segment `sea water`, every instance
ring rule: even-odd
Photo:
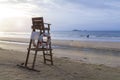
[[[107,41],[116,42],[120,42],[120,31],[51,31],[51,35],[52,39],[63,40],[76,40],[91,41]],[[0,32],[0,37],[4,37],[17,38],[30,38],[31,32]]]
[[[116,42],[120,42],[120,31],[55,31],[55,33],[54,31],[52,35],[53,37],[53,38],[57,39],[72,40],[78,40],[93,41],[109,41]]]

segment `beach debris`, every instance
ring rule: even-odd
[[[85,56],[83,59],[87,59]]]
[[[0,50],[2,50],[4,49],[0,47]]]

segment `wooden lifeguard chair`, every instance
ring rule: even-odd
[[[28,50],[25,63],[23,63],[20,65],[18,65],[28,69],[37,71],[33,68],[35,68],[35,64],[38,50],[39,52],[40,50],[43,54],[43,56],[44,62],[46,65],[47,61],[51,63],[52,66],[53,64],[52,52],[51,43],[50,29],[50,25],[52,24],[44,23],[43,18],[44,17],[35,17],[37,18],[32,18],[32,22],[33,26],[32,24],[32,30],[31,37]],[[31,50],[34,51],[35,51],[35,53],[33,59],[32,66],[30,67],[28,67],[28,64],[30,52]],[[49,60],[48,58],[49,56]]]

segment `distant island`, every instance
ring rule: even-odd
[[[80,31],[82,30],[75,29],[73,30],[71,31]]]
[[[88,31],[86,30],[82,30],[74,29],[71,31]]]

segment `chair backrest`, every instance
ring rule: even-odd
[[[36,18],[32,18],[32,25],[33,23],[32,28],[33,30],[37,29],[42,30],[44,30],[44,24],[43,17],[34,17]]]

